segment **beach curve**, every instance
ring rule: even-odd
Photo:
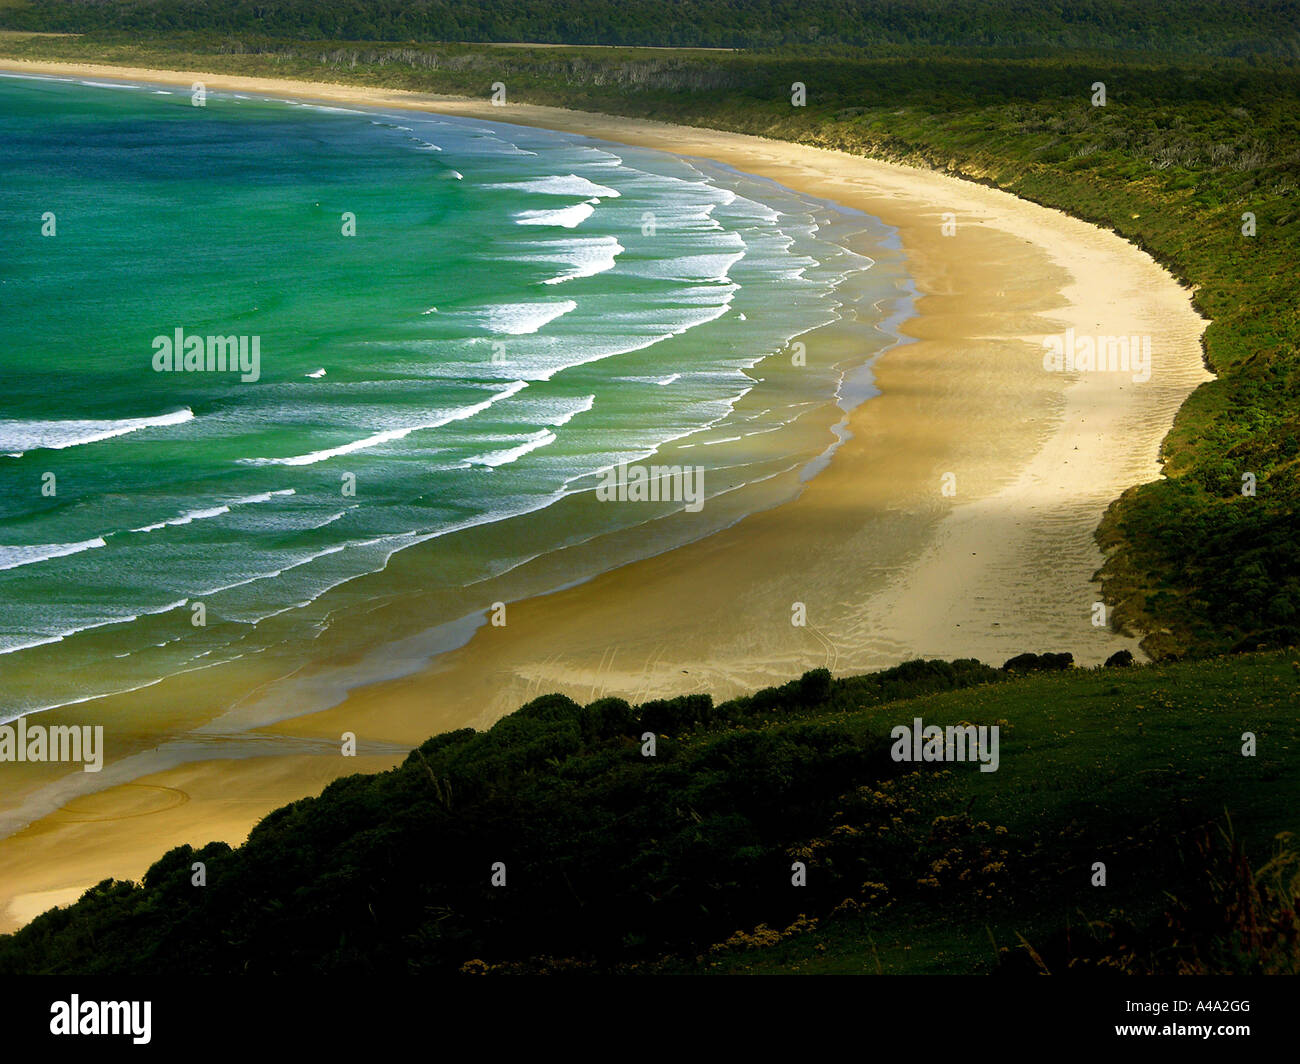
[[[343,730],[384,743],[413,744],[444,729],[487,725],[536,694],[559,690],[581,701],[611,695],[637,700],[703,690],[723,698],[823,665],[845,675],[914,657],[977,657],[995,664],[1023,650],[1068,650],[1088,665],[1138,641],[1092,625],[1100,553],[1092,536],[1106,506],[1128,487],[1158,477],[1160,446],[1182,401],[1208,377],[1201,355],[1202,321],[1179,283],[1140,250],[1113,234],[1002,192],[933,172],[751,136],[573,111],[319,84],[99,66],[5,62],[0,69],[78,77],[111,77],[231,90],[430,110],[547,128],[713,160],[878,217],[897,228],[920,298],[904,331],[915,341],[885,353],[873,370],[882,394],[850,415],[851,438],[798,498],[668,554],[622,566],[575,588],[511,604],[506,627],[480,629],[469,643],[412,675],[356,689],[334,709],[259,729],[264,735],[337,740]],[[133,817],[128,783],[96,794],[97,807],[122,814],[74,836],[55,814],[0,842],[6,927],[33,915],[30,898],[63,899],[109,874],[136,877],[171,845],[220,838],[236,844],[265,812],[361,765],[288,756],[188,763],[134,782],[185,791],[189,803]],[[1064,332],[1150,337],[1152,379],[1101,373],[1078,377],[1044,371],[1042,340]],[[236,809],[218,803],[234,786],[247,796]],[[807,609],[807,626],[790,624],[796,602]]]

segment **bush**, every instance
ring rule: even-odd
[[[1042,654],[1024,653],[1007,660],[1001,668],[1007,672],[1023,673],[1043,671],[1060,671],[1073,667],[1073,654],[1068,653],[1048,653]]]

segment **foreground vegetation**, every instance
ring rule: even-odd
[[[1300,483],[1300,317],[1295,297],[1300,185],[1300,68],[1261,49],[1235,60],[1067,52],[1025,59],[936,53],[927,48],[886,58],[648,51],[349,44],[193,33],[147,39],[105,36],[0,40],[0,54],[298,78],[487,97],[494,82],[505,81],[512,99],[660,119],[754,133],[947,170],[1107,226],[1150,252],[1195,290],[1196,305],[1212,322],[1205,335],[1206,360],[1219,379],[1200,388],[1184,406],[1165,445],[1165,479],[1132,489],[1110,509],[1098,533],[1108,558],[1102,575],[1115,626],[1144,634],[1145,650],[1155,658],[1294,644],[1300,631],[1300,551],[1295,550]],[[1222,39],[1245,33],[1250,14],[1243,8]],[[791,107],[790,86],[807,84],[807,106]],[[1092,86],[1101,80],[1108,90],[1105,107],[1092,106]]]
[[[69,908],[51,911],[0,943],[0,973],[664,971],[978,972],[1101,967],[1131,970],[1294,971],[1297,965],[1293,832],[1300,826],[1298,658],[1292,651],[1161,666],[1015,673],[972,662],[912,662],[882,673],[836,681],[820,670],[784,686],[716,706],[704,695],[632,706],[612,698],[581,706],[561,696],[540,697],[483,733],[465,729],[429,739],[392,772],[349,777],[265,817],[243,846],[181,847],[167,854],[137,883],[104,881]],[[998,724],[1000,768],[893,761],[890,729],[920,716],[927,724]],[[791,884],[795,861],[807,866],[807,886]],[[1256,736],[1256,756],[1241,755],[1246,731]],[[193,885],[195,861],[206,865],[206,886]],[[1093,886],[1096,861],[1106,865],[1106,886]],[[654,757],[643,753],[646,732],[658,735]],[[505,885],[492,885],[495,863],[504,864]]]

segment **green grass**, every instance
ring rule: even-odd
[[[765,950],[733,950],[704,961],[709,970],[724,972],[813,972],[954,973],[991,971],[999,958],[995,946],[1015,948],[1021,935],[1032,944],[1066,925],[1104,917],[1113,910],[1147,916],[1160,908],[1165,887],[1174,887],[1178,853],[1197,828],[1228,813],[1250,857],[1264,859],[1279,832],[1300,832],[1300,658],[1291,652],[1121,670],[1081,670],[908,700],[863,713],[861,721],[878,731],[920,715],[927,723],[1004,719],[1001,767],[997,773],[953,772],[952,805],[969,808],[971,817],[1004,826],[1023,848],[1024,874],[996,904],[967,911],[955,922],[951,910],[911,902],[860,917],[838,920]],[[1092,860],[1107,862],[1109,882],[1105,889],[1088,885]],[[1255,732],[1259,746],[1255,759],[1241,756],[1244,731]]]

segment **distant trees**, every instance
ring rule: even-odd
[[[1226,55],[1261,54],[1300,56],[1300,8],[1294,0],[1189,0],[1175,5],[1163,0],[1081,0],[1065,5],[1034,0],[411,0],[128,0],[116,4],[87,0],[32,0],[30,7],[0,8],[5,24],[23,28],[82,32],[107,29],[154,32],[209,31],[264,34],[305,39],[513,42],[761,49],[779,47],[880,49],[914,46],[972,49],[1109,48]]]

